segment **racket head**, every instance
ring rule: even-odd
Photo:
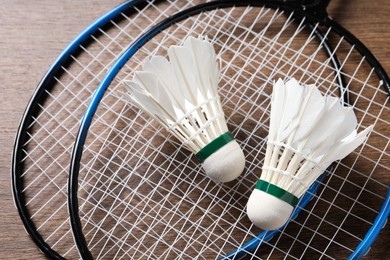
[[[49,257],[58,259],[78,257],[78,253],[74,245],[72,234],[70,230],[69,217],[67,209],[67,189],[69,165],[75,136],[77,132],[77,126],[87,106],[88,100],[111,64],[129,44],[151,26],[151,19],[155,20],[164,19],[172,13],[192,5],[193,1],[181,1],[177,4],[173,1],[150,1],[130,0],[119,5],[95,21],[78,36],[60,55],[46,73],[37,87],[28,104],[20,123],[15,140],[12,161],[12,186],[14,201],[26,230],[39,249]]]
[[[112,249],[116,256],[122,253],[135,257],[183,257],[198,255],[208,258],[227,255],[233,257],[246,253],[253,257],[287,257],[350,255],[364,240],[365,234],[382,228],[388,212],[386,149],[389,139],[382,133],[388,124],[388,77],[374,57],[358,40],[329,18],[314,24],[314,28],[322,31],[331,44],[342,70],[336,72],[322,42],[316,42],[313,29],[305,31],[308,25],[291,15],[291,6],[280,4],[278,9],[262,7],[276,7],[268,1],[252,3],[250,8],[239,6],[249,4],[245,1],[233,4],[230,0],[202,6],[177,14],[148,32],[123,54],[111,68],[97,90],[87,110],[76,140],[71,166],[69,202],[73,230],[79,248],[85,258],[109,256]],[[356,112],[361,130],[371,124],[375,124],[374,130],[367,142],[345,160],[337,163],[323,183],[317,182],[318,194],[309,191],[308,196],[301,201],[302,205],[312,200],[306,208],[297,207],[301,214],[278,232],[264,232],[251,225],[245,214],[246,201],[260,173],[265,149],[272,79],[278,76],[284,78],[295,76],[305,83],[318,83],[323,93],[338,96],[337,76],[339,72],[345,77],[345,89]],[[136,108],[124,102],[121,96],[121,81],[132,77],[133,72],[139,70],[143,60],[157,54],[165,55],[170,44],[177,44],[189,35],[205,34],[212,40],[221,60],[220,94],[229,126],[247,156],[248,163],[244,175],[235,182],[224,185],[213,184],[202,172],[200,167],[190,154],[165,131]],[[251,12],[256,13],[255,20],[246,21],[243,17],[250,17]],[[220,21],[225,15],[233,20],[225,24]],[[377,152],[373,160],[368,155],[373,149]],[[257,44],[251,47],[250,38]],[[377,218],[379,212],[383,213],[382,218]],[[290,31],[289,25],[296,29]]]

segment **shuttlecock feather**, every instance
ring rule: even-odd
[[[143,71],[135,72],[132,81],[124,81],[127,90],[126,95],[129,101],[146,112],[166,128],[202,161],[203,167],[207,175],[217,182],[228,182],[239,176],[245,167],[245,160],[243,152],[228,130],[218,93],[219,70],[214,49],[211,43],[207,39],[188,37],[182,46],[171,46],[168,50],[169,62],[165,57],[155,56],[143,64]]]
[[[373,126],[367,128],[358,134],[356,130],[357,120],[352,108],[342,106],[338,98],[322,95],[315,85],[300,85],[294,78],[285,83],[279,79],[274,85],[271,103],[269,134],[263,168],[260,178],[248,201],[247,208],[248,217],[257,226],[265,230],[272,230],[283,226],[287,221],[299,199],[311,185],[324,171],[331,163],[345,157],[365,141]]]

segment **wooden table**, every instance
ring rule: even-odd
[[[35,1],[3,0],[0,9],[0,50],[1,54],[0,71],[1,86],[0,91],[0,123],[0,142],[1,146],[0,157],[0,259],[45,259],[23,229],[23,225],[13,204],[10,173],[11,159],[14,139],[19,122],[26,105],[36,86],[52,62],[75,36],[96,18],[122,1],[118,0],[107,1],[99,0],[65,0],[61,1],[45,0]],[[390,12],[390,2],[385,0],[378,0],[374,1],[366,0],[353,1],[347,0],[334,0],[329,9],[330,15],[364,42],[382,64],[386,71],[390,72],[390,20],[387,16]],[[378,256],[382,251],[384,256],[390,257],[388,245],[381,243],[385,236],[389,236],[388,227],[386,232],[382,233],[373,249]]]

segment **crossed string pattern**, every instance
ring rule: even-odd
[[[229,253],[259,234],[260,230],[252,226],[245,214],[246,201],[260,174],[265,148],[269,119],[271,86],[275,79],[295,77],[301,82],[320,86],[321,91],[329,95],[338,95],[339,88],[336,75],[341,74],[345,77],[346,85],[342,91],[348,93],[359,120],[359,126],[364,127],[372,123],[377,124],[369,140],[345,160],[338,162],[309,207],[302,210],[301,216],[282,230],[280,235],[270,241],[264,241],[252,258],[290,257],[297,260],[306,254],[315,257],[333,258],[352,252],[373,222],[386,193],[386,179],[378,179],[380,174],[388,171],[388,154],[389,139],[380,131],[389,124],[384,114],[388,112],[386,93],[370,67],[354,48],[332,32],[332,28],[325,28],[324,35],[328,37],[341,64],[341,69],[335,69],[323,49],[324,42],[316,39],[313,30],[308,30],[304,22],[297,23],[292,16],[278,10],[251,7],[245,8],[236,7],[205,12],[188,18],[164,31],[149,41],[129,62],[110,87],[97,112],[84,149],[79,181],[79,194],[80,215],[89,249],[96,258],[114,257],[157,258],[165,259],[197,257],[208,259]],[[220,94],[230,130],[239,142],[247,156],[247,163],[244,175],[236,181],[229,184],[215,184],[204,175],[195,158],[171,135],[145,114],[125,102],[121,96],[121,80],[131,78],[133,72],[139,70],[143,60],[156,54],[164,55],[169,46],[182,41],[187,35],[207,35],[214,44],[220,59],[221,69]],[[377,157],[368,157],[367,152],[372,150],[378,153]]]
[[[189,7],[200,1],[164,1],[164,3],[155,3],[149,2],[143,9],[137,9],[131,14],[123,13],[116,19],[111,20],[103,27],[98,29],[99,34],[90,35],[87,43],[78,46],[79,50],[77,54],[72,55],[69,63],[61,66],[62,74],[54,77],[51,86],[45,89],[44,95],[37,104],[37,109],[29,119],[30,123],[27,130],[27,137],[22,145],[24,156],[20,162],[23,166],[23,172],[18,173],[23,180],[24,187],[22,191],[26,201],[26,207],[31,220],[44,241],[61,255],[67,258],[77,258],[78,254],[71,235],[67,206],[67,187],[70,157],[80,120],[86,108],[92,94],[111,65],[119,56],[124,49],[155,23],[168,17],[172,14]]]
[[[338,89],[334,74],[341,73],[347,80],[347,89],[362,125],[377,124],[368,142],[349,159],[338,163],[312,204],[275,239],[264,243],[256,255],[263,258],[282,256],[298,258],[306,253],[332,257],[337,250],[352,251],[356,241],[360,241],[379,209],[379,204],[371,201],[383,201],[387,179],[377,179],[381,172],[388,172],[389,138],[383,133],[389,123],[386,93],[362,57],[341,38],[333,37],[334,52],[341,61],[342,71],[335,71],[320,45],[303,23],[297,23],[290,15],[264,8],[233,8],[204,14],[186,20],[154,39],[133,58],[112,86],[101,104],[84,153],[80,184],[80,202],[86,235],[90,242],[90,248],[97,257],[138,254],[145,257],[193,256],[195,251],[204,257],[222,255],[241,245],[260,232],[248,222],[244,211],[246,200],[260,174],[268,127],[270,86],[277,77],[288,78],[293,76],[305,83],[317,83],[325,94],[338,95]],[[248,159],[245,175],[235,183],[224,186],[216,185],[204,177],[196,161],[176,140],[139,111],[125,104],[118,93],[119,82],[130,75],[145,58],[155,54],[160,50],[163,55],[169,45],[182,41],[186,34],[208,34],[220,54],[222,74],[220,91],[230,128],[243,147]],[[38,105],[41,110],[33,117],[28,131],[29,138],[23,146],[26,155],[23,160],[26,202],[38,230],[50,245],[67,257],[77,257],[69,229],[66,205],[66,186],[70,155],[79,121],[94,89],[103,77],[106,71],[130,42],[152,25],[187,5],[196,4],[171,1],[160,6],[152,4],[132,17],[123,14],[124,22],[113,22],[109,30],[100,29],[101,35],[92,37],[92,44],[80,47],[83,53],[73,57],[71,66],[63,67],[64,74],[57,78],[54,88],[46,91],[47,99]],[[348,226],[352,220],[358,223],[360,232]],[[376,157],[368,157],[365,150],[374,150]],[[340,198],[350,202],[348,207],[340,205]],[[318,248],[318,241],[325,241],[325,248]],[[336,213],[344,215],[337,221],[333,221]],[[324,34],[332,37],[332,29],[327,29]],[[360,216],[362,209],[371,213]],[[112,200],[108,206],[104,203],[108,198]],[[130,240],[137,237],[137,244]],[[125,236],[119,232],[122,226]]]

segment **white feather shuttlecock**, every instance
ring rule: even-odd
[[[247,208],[247,214],[253,224],[265,230],[273,230],[282,227],[288,220],[299,199],[332,162],[342,159],[350,153],[365,141],[373,126],[367,128],[358,134],[356,130],[357,124],[357,119],[351,107],[344,107],[338,98],[329,96],[323,96],[315,85],[300,85],[294,78],[285,83],[280,79],[274,84],[272,96],[269,133],[264,163],[261,176],[248,201]]]
[[[188,37],[184,42],[183,46],[170,46],[168,50],[169,61],[161,56],[155,56],[143,64],[143,71],[135,72],[132,81],[124,81],[127,91],[125,95],[129,101],[142,110],[146,112],[164,126],[191,151],[199,158],[207,175],[217,182],[230,182],[241,174],[245,165],[245,157],[239,145],[228,130],[218,93],[219,70],[214,49],[208,39]]]

